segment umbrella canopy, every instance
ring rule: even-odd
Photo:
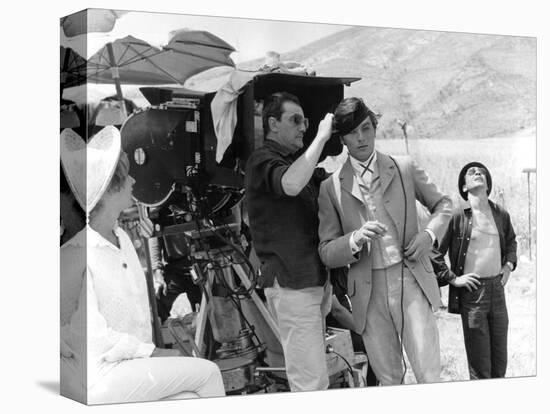
[[[112,83],[146,85],[169,84],[180,83],[179,71],[184,62],[156,47],[132,36],[128,36],[105,45],[88,60],[88,81],[96,83]]]
[[[62,88],[80,84],[85,82],[87,77],[87,63],[85,59],[72,49],[60,46],[60,83]]]
[[[189,62],[194,62],[194,66],[200,66],[200,61],[207,61],[211,63],[209,67],[222,66],[236,66],[229,56],[235,49],[220,38],[207,31],[181,29],[170,33],[171,37],[165,49],[184,55]]]
[[[175,32],[167,45],[160,48],[132,36],[128,36],[106,44],[92,56],[88,60],[86,67],[86,79],[80,79],[80,84],[87,83],[115,84],[117,100],[122,101],[123,97],[121,85],[158,85],[177,84],[182,85],[190,77],[211,68],[221,66],[236,66],[229,56],[235,49],[221,39],[207,32],[181,30]]]
[[[178,31],[165,47],[158,48],[144,41],[131,36],[126,37],[107,44],[92,56],[88,62],[88,81],[96,83],[111,83],[149,85],[170,84],[182,84],[190,77],[205,70],[218,66],[236,66],[229,56],[235,49],[219,38],[207,32],[201,31]]]
[[[107,9],[87,9],[62,18],[61,19],[61,25],[65,36],[72,37],[93,32],[110,32],[113,28],[117,19],[128,11],[119,11]]]

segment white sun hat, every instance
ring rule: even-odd
[[[69,184],[78,202],[88,216],[90,212],[97,204],[106,190],[112,178],[118,162],[121,150],[121,140],[119,130],[113,126],[106,126],[93,137],[88,144],[75,132],[71,129],[62,130],[60,152],[62,165]]]

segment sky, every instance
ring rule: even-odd
[[[309,43],[349,27],[335,24],[319,24],[217,17],[177,14],[128,12],[118,19],[113,30],[109,33],[94,33],[88,35],[88,51],[82,50],[82,39],[74,38],[67,38],[61,32],[61,39],[62,43],[76,50],[83,56],[90,57],[107,42],[130,35],[146,41],[156,46],[167,44],[170,31],[184,28],[209,31],[231,44],[237,51],[230,56],[237,63],[263,57],[268,50],[272,50],[282,53],[296,49]]]

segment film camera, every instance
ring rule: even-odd
[[[246,225],[239,205],[244,195],[244,166],[251,153],[264,142],[261,116],[264,100],[271,94],[282,90],[298,96],[311,125],[304,135],[304,149],[313,141],[319,123],[326,113],[333,111],[344,95],[344,85],[349,85],[359,78],[313,77],[280,73],[267,73],[254,76],[244,85],[236,99],[236,123],[231,141],[220,162],[216,162],[218,139],[215,133],[211,105],[216,94],[194,91],[183,88],[140,88],[152,107],[131,115],[121,129],[123,148],[130,158],[130,173],[135,179],[134,196],[145,213],[154,224],[154,235],[163,238],[168,260],[178,260],[187,256],[191,275],[195,283],[201,286],[203,294],[195,335],[190,339],[194,353],[214,359],[222,371],[227,392],[248,392],[280,383],[277,371],[285,372],[276,325],[255,288],[255,267],[249,259],[249,242],[246,237]],[[343,148],[337,139],[326,143],[322,157],[338,155]],[[204,336],[207,326],[208,319],[216,345],[214,352],[205,345]],[[269,380],[267,372],[274,374]],[[184,331],[183,336],[193,336]]]
[[[343,97],[344,85],[349,85],[359,78],[337,78],[315,77],[277,73],[268,73],[255,76],[244,86],[237,100],[236,113],[236,124],[232,140],[220,163],[216,162],[217,141],[210,106],[216,93],[204,93],[185,89],[145,87],[140,89],[152,107],[133,115],[122,128],[123,145],[131,160],[131,174],[136,180],[134,195],[142,203],[149,206],[158,206],[165,202],[178,185],[201,187],[205,190],[220,192],[240,191],[243,187],[243,172],[245,163],[253,150],[263,144],[261,109],[266,98],[274,92],[286,91],[298,96],[311,125],[304,135],[304,149],[308,146],[314,138],[318,124],[327,112],[332,112]],[[339,154],[343,148],[337,139],[326,144],[322,157]],[[208,192],[211,201],[212,214],[223,208],[221,197],[214,197]]]

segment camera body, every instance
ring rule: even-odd
[[[174,192],[189,189],[209,199],[206,208],[216,210],[231,208],[243,194],[245,164],[251,153],[263,144],[262,116],[263,102],[272,93],[284,91],[294,94],[299,98],[304,112],[310,121],[310,127],[304,135],[304,151],[314,139],[318,124],[327,112],[332,112],[344,96],[344,85],[349,85],[360,78],[317,77],[282,73],[257,73],[241,88],[236,99],[236,123],[231,143],[224,153],[221,163],[216,162],[217,137],[215,133],[211,107],[216,92],[202,92],[181,88],[168,88],[146,87],[140,89],[152,106],[131,116],[124,124],[121,131],[123,148],[130,158],[130,174],[135,178],[134,197],[140,202],[149,207],[162,206]],[[338,139],[331,139],[325,146],[321,159],[329,155],[338,155],[343,148]]]

